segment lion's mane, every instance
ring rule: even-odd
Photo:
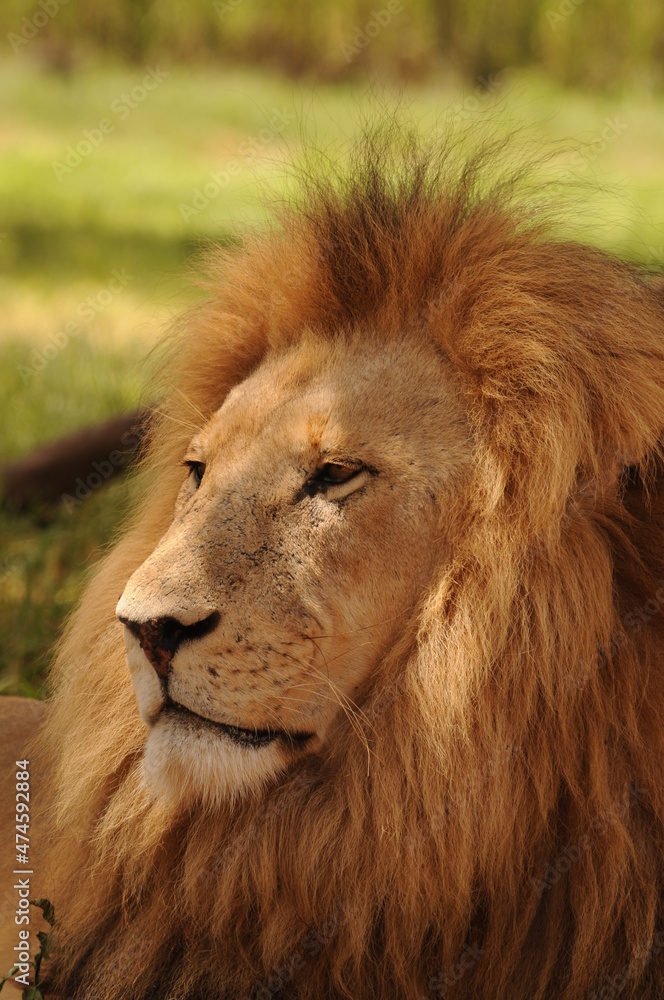
[[[605,252],[557,237],[512,183],[487,184],[493,161],[477,157],[456,169],[454,156],[426,157],[409,148],[397,164],[370,143],[346,180],[314,183],[269,232],[247,236],[241,249],[212,256],[208,299],[187,318],[165,369],[169,388],[154,426],[144,473],[144,496],[127,533],[104,562],[69,625],[52,678],[54,697],[38,750],[48,789],[48,849],[38,889],[55,903],[60,949],[50,964],[51,989],[64,996],[124,999],[210,997],[381,998],[577,999],[590,994],[650,998],[664,996],[664,503],[657,491],[664,420],[664,300],[651,276]],[[144,738],[113,608],[128,578],[167,528],[182,475],[177,466],[190,433],[271,350],[296,341],[306,329],[331,337],[346,328],[434,340],[455,369],[472,433],[473,469],[453,510],[455,546],[421,612],[377,671],[363,721],[371,753],[344,720],[324,756],[305,758],[264,797],[218,811],[182,812],[150,800],[138,778]]]

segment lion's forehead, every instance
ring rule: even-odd
[[[269,355],[251,375],[231,390],[198,439],[212,456],[218,453],[249,468],[256,454],[269,449],[270,459],[305,457],[310,450],[362,450],[366,459],[372,448],[384,448],[392,459],[417,460],[418,442],[426,453],[434,435],[438,449],[447,436],[452,446],[467,438],[465,419],[451,375],[434,350],[407,340],[394,345],[368,344],[359,338],[357,343],[332,344],[322,341],[313,345],[310,339],[285,352]]]

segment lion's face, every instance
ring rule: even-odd
[[[312,337],[287,352],[271,356],[231,393],[187,449],[185,474],[170,529],[129,581],[116,609],[124,627],[127,657],[142,717],[149,729],[144,761],[146,779],[162,793],[224,796],[260,786],[309,752],[323,751],[336,717],[360,700],[373,669],[421,598],[445,551],[445,504],[468,453],[468,431],[445,363],[432,347],[320,341]]]

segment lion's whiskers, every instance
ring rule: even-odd
[[[372,749],[361,725],[355,714],[359,715],[372,729],[371,723],[359,707],[349,696],[345,695],[329,677],[312,664],[311,669],[319,676],[325,680],[347,718],[354,732],[365,748],[367,753],[367,776],[369,772]],[[326,657],[316,642],[312,640],[322,657],[327,669],[328,665]]]
[[[334,639],[352,635],[372,629],[398,620],[410,613],[409,608],[394,615],[376,622],[354,629],[346,630],[341,632],[317,635],[306,634],[306,638],[313,640],[320,639]]]
[[[199,432],[200,427],[193,423],[181,419],[175,416],[164,409],[157,406],[149,406],[147,408],[149,412],[166,419],[187,429],[195,434]]]
[[[206,415],[194,402],[194,401],[177,386],[172,387],[185,401],[190,407],[193,412],[200,416],[204,424],[206,424],[210,418],[210,414]]]

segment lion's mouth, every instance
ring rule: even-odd
[[[235,744],[244,748],[258,749],[279,741],[291,749],[298,750],[305,746],[313,737],[315,733],[307,732],[292,732],[276,729],[250,729],[215,721],[201,715],[169,698],[162,709],[162,713],[172,718],[176,718],[198,728],[203,728],[225,737]]]

